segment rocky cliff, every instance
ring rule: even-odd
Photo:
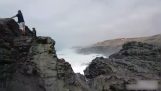
[[[89,83],[91,88],[95,88],[98,91],[127,91],[126,86],[129,84],[136,84],[137,81],[142,80],[154,80],[158,82],[159,84],[161,81],[161,65],[160,67],[161,61],[161,48],[156,46],[144,43],[138,42],[130,42],[125,44],[124,44],[122,49],[119,52],[112,55],[108,58],[99,57],[93,60],[90,64],[85,70],[84,72],[87,79],[88,78],[89,79]],[[158,87],[161,87],[161,85],[160,83]]]
[[[48,37],[36,37],[33,32],[29,30],[26,26],[27,36],[21,36],[21,32],[18,28],[18,25],[14,20],[10,19],[0,19],[0,71],[0,91],[88,91],[89,87],[84,84],[86,83],[81,80],[80,81],[79,75],[75,74],[72,69],[70,64],[63,59],[58,59],[56,53],[54,46],[56,42],[52,39]]]
[[[139,42],[132,42],[125,44],[119,52],[112,55],[107,59],[102,57],[94,59],[85,70],[83,75],[74,73],[72,68],[70,64],[63,59],[58,59],[56,52],[54,45],[55,45],[55,41],[49,37],[39,37],[35,36],[35,32],[31,31],[27,26],[26,28],[27,36],[21,36],[21,32],[18,28],[18,24],[12,19],[0,19],[0,78],[0,91],[126,91],[126,85],[129,84],[134,83],[138,80],[155,80],[161,83],[161,69],[160,65],[161,55],[161,47]]]

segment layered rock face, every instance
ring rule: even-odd
[[[161,48],[156,46],[144,43],[138,42],[131,42],[124,44],[122,48],[119,52],[112,55],[108,58],[99,57],[93,60],[88,67],[84,71],[85,75],[78,74],[74,73],[72,68],[70,64],[63,59],[59,59],[56,54],[55,46],[55,41],[49,37],[35,37],[36,34],[26,27],[27,36],[22,36],[17,24],[14,20],[10,19],[0,19],[0,78],[0,91],[127,91],[126,86],[128,84],[132,84],[139,80],[155,80],[161,83],[161,65],[160,67],[161,61]],[[160,83],[158,87],[161,87]]]
[[[99,58],[94,59],[86,69],[84,72],[85,72],[85,75],[89,80],[90,87],[93,88],[97,89],[97,91],[126,91],[126,85],[129,84],[135,83],[139,80],[154,80],[159,82],[157,83],[160,83],[161,81],[161,65],[160,67],[161,61],[161,48],[156,46],[139,42],[130,42],[123,45],[123,50],[122,48],[119,52],[112,55],[108,58],[99,57]],[[161,84],[158,86],[161,87]]]
[[[56,53],[54,46],[55,45],[55,41],[48,37],[36,37],[32,35],[36,35],[26,27],[27,35],[28,36],[21,36],[21,32],[18,28],[17,24],[14,20],[10,19],[0,19],[0,42],[1,40],[0,49],[0,91],[87,91],[89,90],[88,86],[84,85],[85,83],[84,81],[80,80],[79,76],[74,73],[72,69],[70,64],[63,59],[58,59]]]

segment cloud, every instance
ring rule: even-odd
[[[0,4],[0,8],[1,12],[0,17],[8,17],[14,15],[18,9],[22,9],[26,22],[29,27],[36,27],[39,35],[50,36],[56,40],[58,49],[80,45],[80,46],[87,45],[100,41],[108,39],[116,38],[121,37],[128,37],[143,36],[161,33],[161,10],[160,12],[161,4],[161,0],[44,0],[13,0],[15,1],[7,0],[3,0]]]

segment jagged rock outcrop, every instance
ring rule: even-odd
[[[160,67],[161,61],[161,48],[156,46],[144,43],[138,42],[130,42],[123,45],[123,50],[122,48],[119,52],[112,55],[108,58],[99,57],[99,58],[94,59],[86,69],[84,72],[86,77],[89,79],[89,83],[91,88],[94,88],[98,90],[96,91],[126,91],[126,85],[132,83],[134,83],[139,80],[156,80],[160,82],[161,82],[161,65]],[[161,83],[159,86],[161,87]]]
[[[70,64],[63,59],[58,59],[56,53],[54,46],[55,45],[55,41],[49,37],[36,37],[32,35],[36,35],[26,27],[27,35],[28,36],[23,36],[22,37],[21,32],[18,28],[18,24],[12,19],[0,19],[0,43],[1,41],[0,48],[0,79],[0,91],[89,91],[89,89],[79,78],[79,76],[74,73],[72,69]]]
[[[0,91],[126,91],[126,84],[134,83],[138,80],[158,80],[161,84],[161,66],[160,68],[161,61],[161,47],[139,42],[132,42],[125,44],[119,52],[112,55],[108,58],[99,57],[93,60],[84,72],[86,76],[74,73],[72,68],[70,64],[63,59],[58,59],[56,52],[54,45],[55,45],[55,41],[49,37],[39,37],[35,36],[35,32],[30,31],[30,29],[26,26],[27,36],[21,36],[21,32],[18,28],[18,24],[12,19],[0,19],[0,43],[1,41],[0,48]]]

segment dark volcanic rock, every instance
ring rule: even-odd
[[[96,57],[98,58],[94,59],[88,67],[88,69],[87,67],[85,71],[84,72],[86,77],[89,78],[95,78],[95,77],[100,75],[111,74],[112,72],[112,68],[106,64],[106,62],[102,60],[105,60],[105,58],[101,57]],[[107,59],[106,61],[108,61]]]
[[[0,48],[0,91],[126,91],[126,85],[135,83],[139,80],[156,80],[161,83],[161,65],[160,67],[161,61],[161,48],[156,46],[144,43],[138,42],[132,42],[126,43],[123,47],[119,52],[112,55],[108,58],[99,57],[93,60],[84,72],[85,76],[79,74],[75,74],[70,64],[63,59],[58,59],[56,54],[55,45],[55,41],[49,37],[41,37],[33,36],[36,34],[32,32],[26,26],[27,36],[21,36],[21,32],[18,28],[18,24],[12,19],[0,19],[0,43],[1,41]]]
[[[95,88],[98,90],[96,91],[101,91],[104,89],[105,89],[109,91],[124,91],[126,90],[125,85],[127,84],[134,83],[139,80],[155,80],[159,82],[161,82],[161,65],[160,67],[161,61],[161,48],[156,46],[144,43],[138,42],[130,42],[125,44],[124,43],[123,48],[119,52],[112,55],[108,58],[98,58],[94,59],[86,69],[84,72],[86,77],[89,78],[89,81],[91,88]],[[161,84],[159,85],[160,87],[161,85]]]
[[[161,57],[161,49],[160,47],[149,44],[138,42],[131,42],[127,43],[123,45],[123,49],[122,49],[117,53],[114,54],[109,57],[110,58],[120,59],[127,58],[131,58],[129,57],[140,59],[138,60],[156,61],[160,61]]]
[[[27,67],[25,63],[23,63],[27,60],[27,56],[33,39],[29,36],[33,34],[27,32],[27,37],[22,37],[21,32],[19,29],[18,24],[12,19],[6,18],[8,19],[0,19],[0,43],[1,41],[0,48],[0,75],[0,91],[14,91],[18,91],[19,87],[23,87],[20,83],[23,82],[22,80],[26,81],[27,82],[33,81],[31,80],[36,78],[35,77],[37,76],[29,77],[31,79],[25,79],[28,77],[24,76],[23,77],[24,71]],[[31,31],[28,29],[26,29],[26,31]],[[31,85],[35,85],[37,84],[29,84]],[[22,81],[19,83],[18,82],[18,81]],[[28,90],[23,90],[26,91],[30,91]],[[38,88],[33,88],[36,89]],[[16,89],[17,87],[17,90]]]
[[[49,37],[39,37],[33,36],[36,34],[32,32],[31,32],[28,27],[26,27],[26,31],[27,35],[22,37],[21,32],[18,28],[18,24],[12,19],[0,19],[0,43],[1,41],[0,48],[0,79],[0,91],[90,91],[88,85],[83,85],[87,82],[81,80],[73,71],[70,64],[64,60],[62,59],[58,59],[56,53],[55,46],[54,48],[55,42],[55,41]]]

